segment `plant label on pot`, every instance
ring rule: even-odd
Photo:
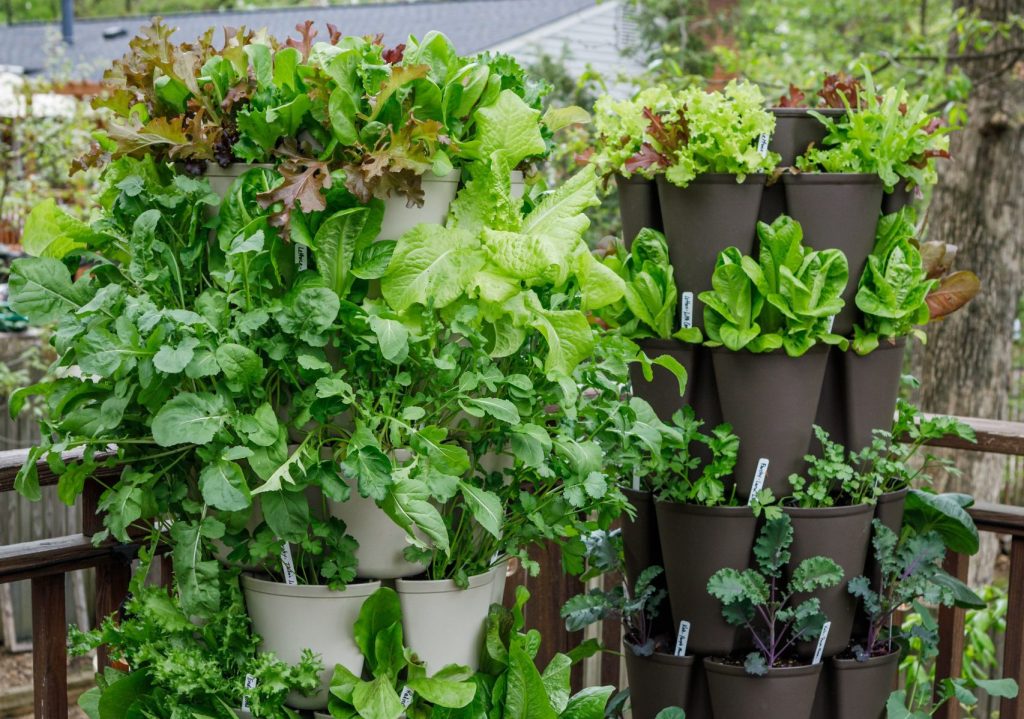
[[[694,297],[693,292],[686,291],[681,293],[680,298],[680,323],[682,328],[692,328],[693,324],[693,301]]]
[[[769,144],[770,138],[768,133],[761,133],[758,140],[758,144],[757,149],[759,153],[762,157],[766,157],[769,149]]]
[[[308,248],[302,244],[296,243],[294,247],[294,261],[299,271],[305,271],[309,269],[309,259]]]
[[[256,687],[257,683],[256,677],[250,674],[247,674],[244,681],[244,686],[245,692],[242,697],[241,708],[244,712],[249,710],[248,702],[249,700],[249,694],[247,693]]]
[[[400,693],[400,702],[403,707],[408,707],[412,703],[414,694],[413,690],[407,686],[404,686]]]
[[[754,502],[758,494],[763,488],[766,479],[769,462],[769,458],[760,458],[756,467],[751,489],[750,496],[748,500],[748,505]]]
[[[636,492],[641,492],[641,479],[639,471],[635,467],[634,470],[632,484],[632,490]]]
[[[816,665],[821,663],[827,639],[831,625],[831,621],[826,621],[823,625],[814,654],[812,665]]]
[[[281,565],[286,584],[292,586],[297,585],[297,579],[290,547],[290,543],[285,542],[281,552]]]
[[[689,621],[684,620],[680,622],[677,638],[677,641],[675,646],[674,655],[678,657],[685,656],[691,626]]]

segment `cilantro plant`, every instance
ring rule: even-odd
[[[784,214],[768,225],[760,221],[757,226],[760,247],[758,260],[743,255],[735,248],[729,247],[719,255],[712,278],[712,290],[700,293],[699,299],[705,306],[705,326],[710,347],[724,346],[734,351],[766,352],[782,348],[791,356],[801,356],[817,343],[845,346],[847,341],[831,332],[832,319],[843,307],[841,296],[848,279],[848,264],[840,250],[813,251],[803,246],[802,227]]]
[[[748,629],[755,649],[743,660],[747,673],[757,676],[765,675],[770,669],[781,666],[798,642],[812,640],[819,635],[827,618],[821,613],[819,599],[812,597],[798,602],[797,595],[838,585],[843,579],[842,569],[830,558],[819,556],[806,559],[794,568],[788,584],[783,581],[783,571],[789,563],[793,531],[788,514],[766,522],[755,544],[754,551],[757,567],[741,571],[731,568],[723,568],[710,577],[707,591],[722,602],[724,618],[731,624]]]
[[[253,634],[235,573],[223,572],[212,578],[223,598],[217,610],[206,617],[205,623],[197,624],[174,595],[162,587],[145,585],[146,572],[135,572],[123,619],[108,616],[100,626],[88,633],[71,630],[71,654],[80,656],[105,644],[115,659],[131,667],[130,674],[111,667],[97,675],[97,685],[78,700],[89,716],[96,718],[116,706],[122,713],[168,719],[199,714],[220,719],[232,719],[244,701],[255,716],[283,719],[295,716],[284,704],[289,692],[314,693],[319,687],[322,662],[308,650],[295,667],[282,663],[271,654],[258,652],[260,636]],[[246,689],[246,678],[255,678],[255,687]],[[147,566],[149,558],[144,550],[143,557]]]
[[[921,326],[954,312],[972,299],[980,288],[980,280],[970,271],[949,272],[956,255],[956,247],[939,241],[918,242],[913,210],[906,208],[897,213],[883,216],[878,223],[875,244],[860,280],[855,301],[862,314],[862,321],[856,325],[852,346],[860,354],[866,354],[877,348],[882,341],[893,342],[899,338],[912,335],[925,342],[925,334]]]
[[[341,665],[336,665],[331,683],[328,712],[337,719],[398,719],[403,715],[411,719],[429,719],[436,709],[458,710],[468,706],[473,700],[479,688],[470,679],[474,673],[466,667],[451,665],[442,668],[432,676],[427,675],[425,666],[404,644],[401,607],[398,596],[392,589],[384,587],[373,593],[363,604],[354,626],[354,640],[365,658],[365,668],[371,679],[364,680]],[[402,702],[402,690],[412,693],[407,705]]]
[[[912,100],[903,83],[880,92],[870,74],[866,72],[863,85],[851,85],[846,92],[839,92],[838,97],[848,111],[840,117],[829,117],[811,111],[829,131],[820,147],[813,147],[797,159],[797,170],[805,172],[860,173],[878,175],[889,192],[905,180],[917,187],[926,187],[936,183],[935,157],[948,158],[950,128],[928,110],[930,102],[926,94]]]
[[[644,174],[663,173],[668,181],[680,187],[685,187],[703,174],[720,173],[735,175],[740,183],[750,174],[772,172],[780,160],[779,154],[758,148],[764,138],[765,143],[774,130],[775,120],[773,115],[764,108],[765,100],[759,88],[752,83],[732,81],[722,91],[708,92],[699,87],[689,87],[674,95],[670,104],[663,108],[644,107],[644,114],[648,121],[641,148],[625,165],[626,169]]]

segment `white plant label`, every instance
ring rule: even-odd
[[[297,585],[297,579],[291,551],[290,543],[285,542],[281,552],[281,564],[286,584],[293,586]]]
[[[413,690],[408,687],[409,686],[404,686],[400,694],[400,702],[403,707],[408,707],[412,703],[414,694]]]
[[[758,142],[758,146],[757,148],[762,157],[766,157],[768,153],[769,143],[769,135],[766,133],[762,133],[759,137]]]
[[[687,647],[690,630],[691,626],[689,621],[684,620],[680,622],[674,653],[674,655],[680,657],[685,656]]]
[[[632,487],[633,491],[637,492],[641,492],[641,479],[640,474],[637,468],[634,468],[632,483]]]
[[[831,627],[831,621],[826,621],[823,626],[819,637],[812,664],[816,665],[821,663],[828,635]]]
[[[248,706],[249,696],[248,692],[255,688],[257,684],[257,678],[250,674],[247,674],[244,681],[244,688],[246,691],[243,695],[242,700],[241,709],[248,712]]]
[[[757,495],[763,488],[766,478],[769,462],[769,458],[760,458],[756,467],[749,500],[748,504],[754,501]]]
[[[833,328],[836,316],[837,315],[834,315],[829,318],[828,331],[827,329],[828,333],[832,333]]]
[[[294,246],[294,259],[299,271],[304,271],[308,270],[309,261],[308,248],[304,245],[297,243]]]
[[[680,323],[682,328],[691,328],[693,325],[693,305],[694,297],[693,292],[686,291],[681,293],[680,310]]]

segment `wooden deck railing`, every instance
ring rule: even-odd
[[[90,536],[103,527],[97,509],[103,481],[109,482],[117,475],[106,469],[104,474],[89,479],[81,503],[83,533],[0,547],[0,583],[31,579],[35,718],[40,719],[65,719],[68,712],[64,574],[92,566],[96,571],[96,621],[118,610],[126,596],[135,547],[109,542],[94,547]],[[1003,675],[1024,686],[1024,508],[981,503],[969,510],[980,531],[1012,536]],[[581,585],[570,577],[554,583],[548,573],[558,569],[558,556],[540,558],[548,570],[540,581],[523,578],[536,595],[531,604],[539,610],[530,622],[543,632],[547,652],[567,649],[569,642],[557,610]],[[939,446],[1024,457],[1024,423],[964,418],[977,431],[978,443],[974,445],[957,440],[934,443]],[[940,647],[936,670],[937,679],[960,676],[964,645],[964,610],[940,609]],[[14,479],[28,450],[0,451],[0,492],[13,491]],[[946,560],[947,571],[962,579],[968,577],[969,557],[952,554]],[[619,663],[609,656],[600,663],[601,683],[619,683]],[[1001,704],[1001,719],[1024,719],[1024,701],[1004,699]],[[54,485],[57,479],[44,462],[38,468],[41,486]],[[617,644],[616,626],[611,624],[602,631],[602,638],[609,645]],[[958,708],[955,703],[936,715],[940,719],[958,719]],[[100,662],[105,665],[107,657],[101,652]]]

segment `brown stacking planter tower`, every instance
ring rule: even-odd
[[[655,505],[652,495],[649,491],[639,491],[629,488],[622,488],[623,493],[636,510],[636,517],[631,520],[624,514],[622,526],[626,581],[631,592],[634,588],[638,575],[651,566],[663,566]],[[672,634],[672,622],[667,603],[663,603],[652,627],[652,633],[656,636],[664,633]],[[663,573],[653,580],[656,586],[667,590],[665,574]]]
[[[691,679],[696,661],[694,656],[677,657],[672,655],[658,653],[648,656],[636,656],[628,646],[623,648],[630,691],[630,700],[633,719],[654,719],[661,710],[670,707],[685,707],[689,702]]]
[[[615,176],[618,192],[620,217],[622,225],[624,241],[628,249],[641,229],[649,228],[661,231],[663,228],[661,214],[658,201],[658,192],[655,182],[637,175],[626,178],[620,175]]]
[[[694,387],[697,383],[697,356],[699,347],[675,340],[645,339],[638,343],[647,356],[652,359],[664,354],[670,355],[687,370],[687,380],[684,393],[680,396],[678,380],[669,370],[657,365],[652,366],[652,380],[648,381],[644,378],[642,368],[638,362],[630,363],[629,367],[633,394],[648,402],[662,421],[670,423],[673,413],[690,403]]]
[[[882,204],[882,214],[891,214],[899,211],[913,202],[915,198],[915,190],[909,187],[909,181],[903,181],[896,186],[892,192],[887,192],[883,195]]]
[[[742,666],[722,663],[710,658],[704,660],[710,692],[714,719],[809,719],[812,709],[822,664],[769,669],[765,676],[754,676],[747,674]]]
[[[780,167],[794,166],[797,158],[805,153],[810,145],[820,146],[827,133],[827,128],[815,117],[810,114],[810,108],[770,108],[776,119],[775,129],[768,149],[781,155]],[[814,111],[829,117],[840,117],[846,114],[843,108],[815,108]]]
[[[859,662],[854,659],[833,659],[831,663],[829,695],[833,703],[830,719],[881,719],[887,699],[892,690],[899,666],[900,653],[898,650],[886,656],[870,658],[865,662]]]
[[[728,246],[735,246],[745,255],[751,254],[754,244],[757,220],[766,178],[764,174],[749,175],[739,184],[734,175],[722,174],[701,175],[685,188],[678,188],[660,175],[657,180],[659,200],[677,291],[693,293],[692,326],[703,328],[703,307],[697,298],[699,293],[711,289],[711,278],[718,255]]]
[[[871,443],[874,429],[892,430],[904,357],[905,338],[899,338],[893,343],[882,341],[877,349],[866,355],[861,356],[851,350],[844,354],[843,384],[845,391],[845,408],[846,446],[855,453]]]

